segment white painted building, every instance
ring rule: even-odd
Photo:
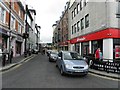
[[[73,4],[70,6],[69,11],[69,40],[70,38],[69,50],[74,51],[76,51],[80,53],[80,55],[86,55],[90,53],[94,53],[97,48],[100,47],[103,54],[103,58],[108,59],[115,59],[120,58],[120,34],[119,36],[120,30],[120,23],[119,25],[120,20],[119,16],[120,14],[120,10],[118,9],[120,5],[120,2],[119,2],[115,0],[103,0],[100,2],[99,0],[98,2],[94,0],[75,0]]]

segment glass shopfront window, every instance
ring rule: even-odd
[[[75,46],[75,51],[79,53],[80,51],[80,43],[76,43]]]
[[[114,59],[116,59],[120,60],[120,39],[113,39],[113,55]]]
[[[102,50],[100,51],[103,51],[103,40],[99,40],[97,41],[92,41],[92,53],[94,54],[98,47]]]
[[[81,55],[83,56],[84,55],[88,55],[89,53],[89,42],[84,42],[81,44],[82,50]]]

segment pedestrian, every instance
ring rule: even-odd
[[[3,47],[2,59],[2,66],[5,66],[5,63],[7,59],[7,54],[8,52],[6,47],[4,46]]]
[[[13,55],[13,45],[10,50],[10,63],[12,63]]]
[[[100,58],[100,48],[98,48],[95,52],[95,60],[99,60]]]

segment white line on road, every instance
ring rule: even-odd
[[[8,72],[12,71],[18,68],[25,63],[29,61],[35,57],[36,55],[32,57],[25,61],[24,62],[24,63],[16,65],[16,66],[10,69],[0,73],[4,74]]]
[[[116,81],[120,81],[119,79],[114,79],[109,77],[97,75],[98,74],[88,73],[91,75],[102,78],[112,80]]]

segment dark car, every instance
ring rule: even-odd
[[[52,61],[56,61],[56,60],[58,56],[58,52],[56,51],[51,51],[51,53],[49,55],[49,61],[51,62]]]
[[[52,51],[53,50],[47,50],[46,54],[47,52],[47,56],[49,56]]]
[[[74,75],[87,75],[88,73],[88,69],[89,69],[88,65],[82,56],[80,56],[77,52],[65,51],[61,51],[60,53],[59,51],[58,57],[56,63],[56,65],[60,70],[61,75],[67,74]]]

